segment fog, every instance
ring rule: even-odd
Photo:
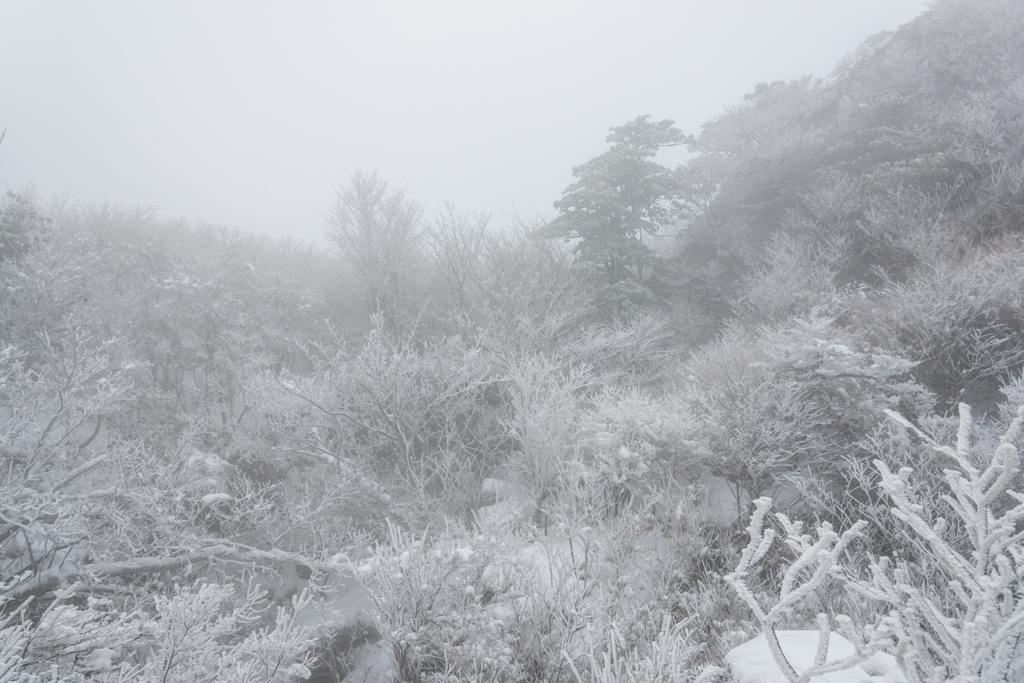
[[[838,60],[871,34],[895,28],[926,9],[922,0],[806,0],[699,2],[503,2],[306,2],[287,5],[264,2],[89,3],[9,1],[0,4],[0,129],[8,129],[0,150],[0,184],[17,191],[32,183],[41,196],[66,195],[72,202],[114,201],[155,207],[158,212],[309,241],[320,241],[336,187],[357,167],[377,170],[433,211],[443,199],[454,201],[460,210],[552,214],[551,204],[572,180],[571,168],[604,151],[607,130],[641,114],[670,119],[690,134],[760,82],[828,74]]]
[[[0,682],[497,683],[756,683],[824,678],[832,683],[1024,680],[1024,234],[1024,0],[838,1],[605,5],[601,3],[301,4],[286,11],[256,4],[0,2],[0,301]]]

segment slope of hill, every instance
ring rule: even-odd
[[[0,216],[0,671],[68,680],[294,680],[312,671],[324,681],[352,672],[351,644],[379,640],[393,678],[404,681],[725,681],[725,652],[768,628],[805,629],[823,622],[895,655],[908,680],[964,680],[1006,672],[1024,623],[1019,499],[1017,408],[1024,399],[1024,6],[1012,0],[943,0],[893,34],[872,37],[828,78],[764,84],[701,129],[690,161],[658,179],[639,233],[682,206],[679,255],[656,262],[648,249],[608,270],[522,220],[501,228],[449,208],[431,220],[374,174],[355,174],[332,215],[339,255],[205,227],[161,222],[132,209],[47,207],[27,195],[7,195]],[[307,634],[293,613],[340,600],[338,585],[360,580],[374,601],[375,633],[342,621]],[[643,117],[619,129],[619,159],[646,169],[657,145],[629,157],[630,134],[648,125]],[[892,592],[869,599],[845,589],[873,565],[878,582],[893,576]],[[789,534],[788,544],[765,542],[758,570],[746,536],[760,537],[762,522]],[[841,555],[826,524],[856,533]],[[817,547],[788,519],[802,520],[826,539]],[[769,523],[764,496],[788,516]],[[965,632],[977,646],[970,654],[954,646]],[[960,402],[972,406],[975,420],[957,419]],[[662,121],[666,139],[683,139]]]

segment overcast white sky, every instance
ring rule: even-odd
[[[159,212],[308,241],[321,240],[336,188],[357,167],[376,170],[434,211],[444,199],[464,210],[553,214],[552,204],[572,180],[571,169],[606,150],[606,131],[642,114],[674,119],[679,128],[692,133],[760,82],[828,74],[838,60],[871,34],[896,28],[927,9],[925,0],[541,0],[297,1],[293,2],[0,0],[0,130],[8,128],[0,150],[0,185],[17,191],[32,182],[42,196],[68,192],[80,202],[109,200],[155,207]]]

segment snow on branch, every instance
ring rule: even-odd
[[[861,520],[839,537],[826,522],[817,526],[817,541],[803,531],[801,523],[776,515],[786,533],[785,541],[796,557],[784,574],[777,603],[768,608],[760,603],[746,582],[751,570],[769,551],[776,533],[762,528],[772,500],[758,498],[748,531],[751,539],[735,570],[725,579],[751,608],[762,625],[770,649],[781,671],[794,683],[803,683],[815,676],[854,665],[881,650],[891,650],[900,669],[910,683],[975,683],[1009,671],[1011,654],[1024,634],[1024,495],[1009,488],[1021,469],[1015,443],[1024,424],[1024,409],[1022,405],[983,471],[974,466],[971,442],[973,423],[968,405],[959,404],[960,420],[955,447],[942,445],[895,412],[885,411],[892,420],[915,433],[927,446],[953,461],[944,476],[950,492],[941,498],[959,518],[964,534],[959,544],[952,538],[947,520],[916,502],[911,467],[892,472],[881,459],[874,462],[881,475],[880,488],[891,500],[890,512],[920,539],[936,562],[940,585],[928,585],[907,564],[882,557],[869,563],[867,579],[858,577],[842,563],[842,554],[867,524]],[[889,607],[854,640],[856,654],[841,662],[825,663],[830,619],[819,614],[821,636],[814,667],[798,673],[784,656],[775,633],[775,626],[795,605],[816,590],[828,575],[836,578],[856,594]],[[840,616],[834,621],[852,633],[850,617]]]
[[[804,533],[802,522],[792,522],[783,514],[776,514],[786,533],[785,543],[796,556],[784,575],[778,601],[768,609],[762,605],[748,585],[746,579],[753,567],[765,557],[776,537],[773,529],[763,530],[763,524],[772,502],[770,498],[763,497],[754,501],[755,509],[747,530],[751,540],[742,553],[738,567],[724,578],[750,607],[761,624],[769,647],[780,669],[792,683],[804,683],[815,676],[852,667],[868,658],[872,652],[858,648],[854,655],[838,662],[826,663],[826,657],[831,629],[827,614],[820,614],[818,620],[820,636],[814,667],[798,673],[785,656],[775,631],[776,625],[806,597],[819,588],[827,577],[843,575],[838,561],[852,541],[861,534],[866,522],[861,521],[839,536],[828,522],[822,522],[816,529],[817,540]]]
[[[87,581],[90,577],[103,578],[115,578],[148,574],[176,569],[190,565],[203,564],[217,559],[245,563],[264,561],[289,561],[308,566],[315,566],[311,560],[302,556],[278,550],[266,551],[223,543],[167,557],[139,557],[123,562],[96,563],[77,565],[70,562],[44,571],[10,586],[0,586],[0,603],[49,592],[79,580]]]
[[[954,467],[944,471],[950,493],[942,497],[961,520],[972,549],[969,557],[958,551],[948,539],[946,519],[939,517],[933,525],[926,520],[923,507],[913,501],[909,467],[894,473],[881,461],[874,461],[882,476],[880,486],[893,502],[892,514],[910,527],[925,542],[946,578],[948,591],[940,591],[956,598],[952,608],[934,598],[935,592],[912,584],[907,567],[892,567],[886,558],[872,565],[871,583],[855,582],[850,586],[865,596],[888,602],[900,616],[902,631],[896,654],[901,667],[912,681],[944,680],[975,681],[986,666],[994,666],[1000,653],[1024,633],[1024,546],[1024,496],[1008,488],[1021,467],[1015,442],[1024,423],[1024,405],[1020,409],[998,445],[988,466],[981,472],[971,463],[971,431],[973,425],[969,405],[959,404],[960,422],[955,449],[938,443],[897,414],[887,411],[890,418],[917,434],[929,447],[953,460]]]

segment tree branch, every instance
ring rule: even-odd
[[[216,559],[247,563],[261,561],[279,562],[284,561],[313,566],[314,562],[300,555],[279,550],[265,551],[252,548],[240,548],[233,545],[219,544],[167,557],[139,557],[126,562],[96,563],[78,566],[69,563],[59,568],[48,569],[26,581],[0,592],[0,604],[9,600],[17,600],[29,595],[44,593],[76,581],[87,581],[91,577],[107,579],[147,574],[176,569],[191,564],[207,563]]]

